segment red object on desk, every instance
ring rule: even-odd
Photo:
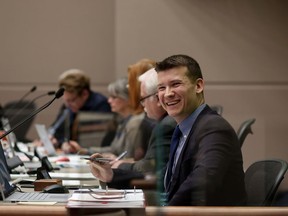
[[[63,156],[64,157],[60,157],[56,160],[54,161],[59,162],[68,162],[71,160],[67,157]]]

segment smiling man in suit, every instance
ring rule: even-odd
[[[158,73],[158,95],[160,103],[170,116],[174,118],[177,123],[177,127],[180,131],[175,143],[172,141],[170,149],[173,149],[172,145],[176,144],[174,153],[170,151],[170,158],[165,177],[165,186],[168,205],[223,205],[228,206],[245,204],[246,197],[244,181],[242,154],[235,131],[227,121],[215,112],[205,103],[204,94],[204,82],[199,64],[192,58],[186,55],[173,55],[156,64],[156,70]]]

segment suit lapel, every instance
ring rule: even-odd
[[[199,115],[196,120],[188,134],[186,139],[183,145],[183,147],[178,159],[173,176],[172,175],[171,180],[167,187],[167,191],[170,193],[174,188],[179,180],[180,175],[179,173],[181,169],[181,166],[183,162],[187,157],[190,158],[190,156],[187,151],[188,145],[189,147],[189,151],[192,149],[194,149],[196,144],[195,142],[192,142],[196,129],[197,126],[202,117],[202,115],[212,110],[207,106],[206,106]]]

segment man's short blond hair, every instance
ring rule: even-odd
[[[90,91],[90,79],[84,71],[77,69],[71,69],[64,72],[60,75],[58,83],[59,83],[59,87],[64,87],[67,92],[75,93],[79,95],[81,94],[84,89],[86,89]]]

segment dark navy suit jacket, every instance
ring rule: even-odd
[[[229,206],[244,205],[246,200],[242,154],[236,133],[229,123],[222,117],[215,112],[207,105],[199,115],[196,120],[186,140],[178,161],[170,184],[166,191],[168,196],[168,205],[173,206],[207,205],[212,206]]]

